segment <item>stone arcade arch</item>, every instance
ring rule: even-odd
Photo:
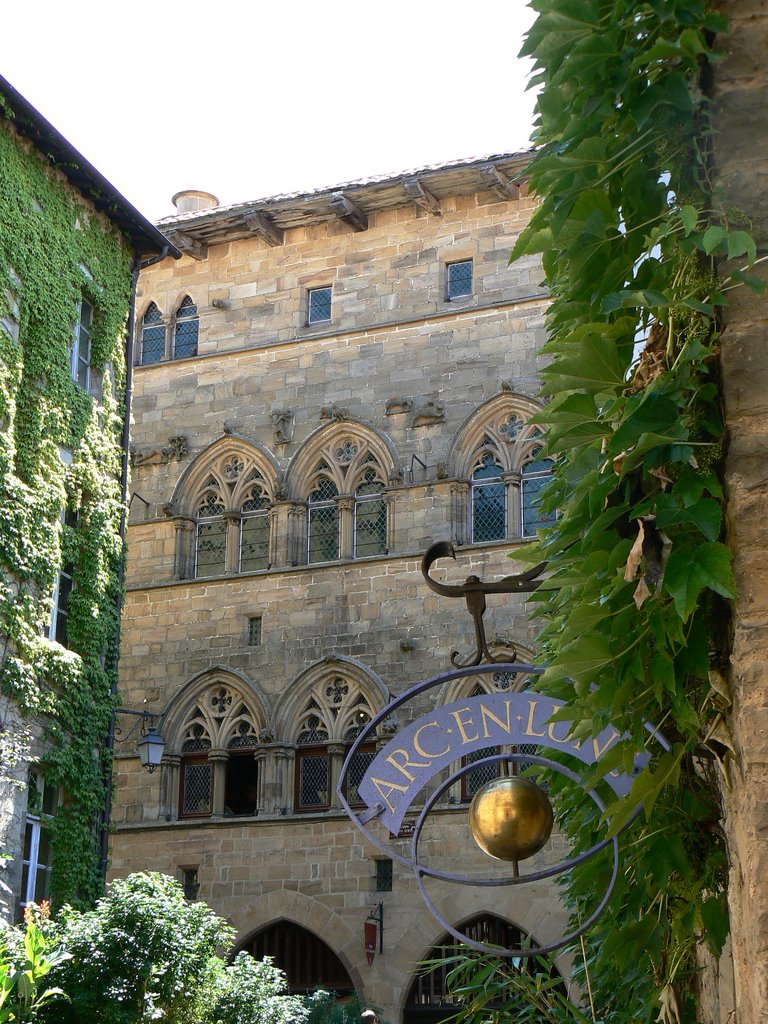
[[[402,1024],[439,1024],[454,1015],[457,1010],[457,1003],[448,996],[446,990],[446,976],[450,968],[445,963],[448,957],[454,955],[458,948],[456,940],[447,932],[424,959],[444,961],[426,974],[417,972],[407,993],[403,1009]],[[508,948],[519,947],[526,937],[526,933],[514,923],[489,913],[480,913],[457,927],[470,938],[488,945],[502,945]],[[554,968],[554,975],[560,977],[559,972]]]
[[[354,995],[355,987],[342,961],[332,948],[317,935],[296,922],[281,919],[256,933],[242,948],[259,960],[270,955],[278,967],[285,972],[289,990],[292,994],[303,994],[322,988],[341,997]]]

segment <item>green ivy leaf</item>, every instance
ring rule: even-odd
[[[717,541],[693,547],[687,544],[684,548],[673,549],[667,564],[664,580],[664,587],[673,599],[678,615],[685,621],[691,616],[702,590],[709,589],[727,598],[735,598],[735,592],[731,566],[731,557],[728,548]]]

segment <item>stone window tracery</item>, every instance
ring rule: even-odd
[[[258,772],[255,754],[259,744],[259,724],[241,694],[225,683],[216,683],[201,694],[185,719],[180,732],[179,817],[208,817],[214,814],[229,816],[254,815],[258,809]]]
[[[313,688],[296,720],[296,739],[297,747],[295,785],[295,810],[300,811],[324,810],[330,808],[339,768],[347,750],[360,731],[371,719],[374,713],[368,699],[355,681],[340,675],[334,675]],[[350,803],[357,803],[357,788],[374,755],[374,746],[366,744],[353,760],[344,786]]]
[[[453,512],[455,535],[460,542],[466,538],[473,543],[485,543],[511,538],[526,538],[535,536],[537,530],[554,522],[554,514],[542,512],[539,507],[540,494],[551,477],[552,461],[542,457],[542,436],[538,427],[528,421],[538,407],[529,399],[506,392],[478,410],[468,421],[455,443],[453,458],[455,475],[468,481],[466,485],[457,484],[454,488],[455,500]],[[462,486],[466,487],[466,514],[461,509]]]
[[[307,489],[308,499],[307,558],[310,563],[330,561],[345,557],[360,558],[387,553],[388,510],[384,492],[386,475],[377,457],[363,439],[348,435],[341,435],[325,446],[318,458]]]
[[[203,477],[193,504],[195,535],[193,576],[200,577],[221,575],[227,572],[252,572],[268,568],[271,561],[271,521],[270,510],[273,503],[274,483],[269,481],[266,474],[246,452],[223,451],[212,463]]]

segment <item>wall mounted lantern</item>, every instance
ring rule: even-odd
[[[165,742],[162,736],[158,731],[156,724],[160,716],[156,713],[119,707],[115,709],[115,716],[123,714],[133,716],[139,719],[123,739],[128,739],[138,725],[140,724],[141,728],[140,738],[137,743],[137,748],[141,764],[151,775],[161,763],[165,747]],[[121,730],[116,726],[116,734],[120,734]]]

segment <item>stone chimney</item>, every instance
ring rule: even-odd
[[[172,202],[176,208],[177,214],[184,214],[198,212],[210,209],[214,209],[220,205],[219,199],[211,193],[195,189],[185,189],[176,193],[172,198]]]

